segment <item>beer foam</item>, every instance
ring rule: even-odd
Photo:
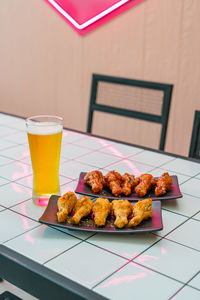
[[[50,135],[60,133],[62,131],[63,127],[61,124],[57,124],[53,122],[42,122],[44,123],[36,124],[32,124],[28,125],[27,130],[28,133],[36,135]]]

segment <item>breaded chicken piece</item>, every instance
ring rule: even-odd
[[[117,197],[122,194],[121,181],[122,179],[120,173],[119,173],[115,171],[109,171],[104,178],[105,182],[105,184],[111,191],[113,195]]]
[[[113,200],[111,204],[112,204],[112,209],[116,218],[114,224],[119,228],[123,228],[128,222],[128,217],[132,212],[132,207],[131,203],[127,200]]]
[[[148,198],[148,199],[138,201],[133,207],[133,209],[132,209],[134,217],[129,221],[128,227],[133,227],[138,225],[145,219],[152,217],[152,199]]]
[[[77,201],[77,198],[74,192],[69,191],[59,198],[57,203],[59,211],[57,212],[57,216],[58,222],[65,222],[67,218],[67,217],[71,212],[75,205]]]
[[[139,178],[135,178],[135,176],[133,175],[131,175],[127,173],[126,172],[123,176],[122,174],[122,182],[121,186],[122,188],[123,194],[127,196],[131,194],[132,190],[132,188],[136,186],[139,182]]]
[[[75,206],[75,213],[73,217],[72,218],[72,222],[76,224],[79,224],[80,220],[84,217],[90,214],[92,210],[93,204],[91,200],[86,196],[83,197],[79,199],[78,200]]]
[[[104,226],[106,222],[106,220],[111,210],[111,205],[108,199],[102,198],[98,198],[93,205],[93,206],[92,210],[95,216],[94,217],[95,224],[98,226]]]
[[[84,182],[89,185],[94,193],[98,193],[98,192],[102,191],[104,183],[104,178],[102,172],[101,172],[97,170],[89,172],[85,175],[84,180]]]
[[[147,193],[152,187],[152,186],[156,184],[156,181],[154,177],[150,174],[142,174],[139,178],[139,184],[135,187],[135,191],[138,196],[140,197],[144,197]]]
[[[172,184],[173,183],[172,178],[169,174],[170,173],[166,172],[161,175],[157,181],[155,190],[155,194],[156,196],[160,196],[166,193],[171,188]]]

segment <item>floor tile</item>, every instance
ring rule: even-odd
[[[0,118],[0,137],[4,137],[7,138],[7,137],[19,132],[17,129],[7,127],[6,124],[2,125],[1,122],[1,116]]]
[[[164,236],[174,229],[182,223],[187,220],[187,218],[183,216],[177,214],[164,210],[162,210],[162,216],[163,226],[163,230],[156,232],[155,234],[159,236]]]
[[[118,161],[119,161],[119,158],[115,156],[111,156],[103,153],[104,152],[94,152],[76,159],[78,161],[88,165],[93,166],[93,169],[100,168],[105,168],[105,167]]]
[[[77,186],[78,182],[76,181],[70,181],[70,182],[61,186],[61,195],[62,195],[70,191],[74,192]],[[77,197],[81,196],[78,194],[77,194],[76,193]]]
[[[28,143],[28,139],[27,134],[26,132],[18,132],[18,133],[11,135],[10,135],[4,139],[8,140],[7,141],[13,142],[17,144],[23,144],[27,143],[26,144]]]
[[[199,173],[196,177],[195,175],[195,178],[200,179],[200,175]]]
[[[44,212],[46,208],[45,206],[38,206],[33,203],[32,199],[31,199],[19,204],[18,204],[12,207],[12,210],[30,218],[36,221],[38,221],[40,217],[41,217]]]
[[[74,144],[84,147],[89,148],[95,150],[97,150],[101,148],[106,147],[112,144],[113,142],[106,140],[94,137],[88,137],[90,138],[86,138],[75,142]]]
[[[155,176],[153,177],[158,177],[162,175],[163,173],[168,172],[170,176],[171,175],[176,175],[178,179],[178,184],[180,185],[184,182],[191,178],[191,177],[186,175],[180,174],[176,172],[167,170],[162,168],[156,168],[152,170],[151,171],[151,175]]]
[[[13,161],[12,160],[12,159],[7,158],[2,156],[0,156],[0,166],[5,165]]]
[[[129,174],[134,174],[135,176],[139,176],[143,173],[145,173],[149,172],[152,168],[152,166],[146,165],[138,162],[127,160],[129,159],[125,159],[117,163],[113,164],[110,166],[106,167],[106,169],[110,171],[110,170],[114,170],[122,174],[126,172],[131,173]]]
[[[196,288],[200,290],[200,271],[199,274],[194,277],[188,284],[191,286]]]
[[[10,148],[5,150],[1,150],[0,153],[0,155],[4,156],[8,158],[14,159],[18,159],[19,160],[24,158],[30,155],[29,148],[24,145],[17,145],[19,146],[14,146]]]
[[[200,250],[200,222],[192,219],[190,219],[182,225],[173,232],[168,235],[167,234],[167,238],[174,241],[193,248],[197,250]]]
[[[167,200],[163,200],[162,203],[162,208],[175,212],[179,214],[182,214],[186,216],[190,217],[199,211],[200,211],[200,199],[183,193],[183,197],[178,199]]]
[[[30,199],[32,196],[32,190],[16,183],[14,182],[10,183],[9,183],[0,187],[0,193],[4,196],[0,198],[0,204],[6,207],[10,207],[23,201]]]
[[[19,161],[15,161],[13,162],[8,164],[0,167],[0,176],[11,181],[17,180],[18,179],[29,175],[32,173],[32,169],[30,166]]]
[[[5,210],[5,208],[1,206],[0,207],[0,211]]]
[[[15,128],[13,129],[18,129],[22,131],[26,131],[26,129],[25,120],[21,119],[17,119],[17,120],[13,122],[8,124],[8,127]]]
[[[127,235],[103,234],[99,233],[88,239],[88,243],[89,242],[102,248],[117,254],[130,260],[132,259],[143,251],[145,250],[154,243],[159,240],[159,238],[152,234],[148,233],[133,234]]]
[[[156,244],[137,258],[135,261],[154,270],[171,277],[177,280],[179,280],[185,283],[193,276],[199,271],[200,265],[200,252],[194,250],[165,239],[163,239]]]
[[[143,152],[135,154],[133,157],[129,157],[130,160],[138,161],[143,163],[158,167],[158,166],[163,165],[163,164],[171,161],[175,159],[173,158],[175,157],[167,155],[158,153],[157,152],[149,151],[143,151]]]
[[[193,217],[193,218],[200,221],[200,212]]]
[[[112,155],[122,158],[124,158],[128,156],[132,156],[139,152],[144,151],[139,148],[130,146],[117,143],[113,143],[113,144],[107,147],[100,150],[102,152]]]
[[[78,179],[81,172],[88,172],[93,170],[95,168],[91,168],[93,167],[81,163],[77,161],[70,161],[65,163],[60,166],[60,174],[64,176],[68,177],[72,179]]]
[[[125,294],[130,295],[129,299],[148,299],[152,300],[169,299],[182,285],[178,282],[166,277],[151,271],[131,262],[113,275],[96,287],[94,291],[110,299],[117,300],[126,299]]]
[[[192,178],[191,179],[181,185],[181,191],[185,193],[190,195],[199,197],[200,199],[200,181],[198,179]]]
[[[65,144],[67,145],[63,145],[61,149],[61,157],[72,159],[74,159],[88,153],[92,151],[93,150],[89,149],[78,146],[71,144]]]
[[[4,185],[8,183],[9,183],[9,181],[5,179],[0,177],[0,186]]]
[[[183,286],[185,287],[179,291],[181,292],[179,292],[171,299],[176,300],[195,300],[200,299],[200,291],[198,291],[195,289],[187,286]]]
[[[76,238],[66,234],[44,225],[42,225],[4,244],[8,247],[20,253],[33,260],[43,264],[45,262],[80,242],[81,241]]]
[[[46,266],[51,269],[81,284],[90,288],[95,285],[107,276],[120,267],[126,262],[126,260],[107,252],[100,249],[85,242],[82,243],[47,263]]]
[[[32,157],[28,156],[19,160],[22,162],[28,164],[31,166],[32,166],[31,158]]]
[[[33,228],[38,226],[38,223],[14,212],[12,212],[8,210],[5,210],[0,212],[0,243],[3,243]]]
[[[177,172],[177,169],[179,173],[190,176],[194,176],[200,173],[200,164],[195,162],[191,162],[190,160],[180,159],[182,158],[177,158],[173,160],[172,161],[167,163],[162,166],[163,167],[171,171],[173,171]]]
[[[63,144],[68,143],[72,143],[76,141],[81,139],[85,139],[87,137],[83,134],[74,132],[66,130],[63,130],[62,141]]]
[[[15,146],[15,143],[13,143],[10,141],[4,140],[6,139],[1,138],[0,141],[0,150],[2,150]]]

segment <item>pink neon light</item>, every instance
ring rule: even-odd
[[[97,21],[103,17],[107,15],[129,1],[131,0],[122,0],[113,5],[107,9],[98,14],[92,18],[88,20],[82,24],[80,24],[68,13],[55,1],[53,0],[46,0],[56,9],[70,22],[78,29],[81,30],[87,27],[93,23]]]

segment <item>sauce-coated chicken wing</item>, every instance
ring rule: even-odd
[[[131,203],[127,200],[113,200],[112,203],[112,209],[116,218],[114,223],[118,228],[122,228],[127,225],[128,221],[128,217],[132,212],[132,207]]]
[[[166,172],[161,175],[157,181],[155,190],[155,194],[156,196],[160,196],[164,194],[169,190],[170,190],[171,187],[173,182],[172,181],[172,177],[168,174],[170,173]]]
[[[85,175],[84,179],[85,183],[89,185],[94,193],[98,193],[98,192],[102,191],[104,183],[104,178],[102,172],[101,172],[97,170],[89,172]]]
[[[93,205],[92,211],[94,212],[94,220],[96,225],[99,226],[104,226],[106,222],[106,220],[111,210],[111,205],[108,199],[102,198],[98,198]]]
[[[105,182],[105,185],[110,188],[111,191],[114,196],[118,197],[123,191],[121,185],[121,180],[122,180],[121,176],[118,172],[114,171],[109,171],[104,178]]]
[[[133,175],[131,175],[127,173],[126,172],[123,176],[122,174],[122,183],[121,187],[122,185],[123,194],[127,196],[131,194],[132,190],[132,188],[136,186],[139,182],[139,178],[137,178]]]
[[[152,187],[152,186],[156,184],[156,181],[154,177],[150,174],[142,174],[139,178],[139,184],[135,187],[135,191],[138,196],[140,197],[144,197],[147,193]]]

